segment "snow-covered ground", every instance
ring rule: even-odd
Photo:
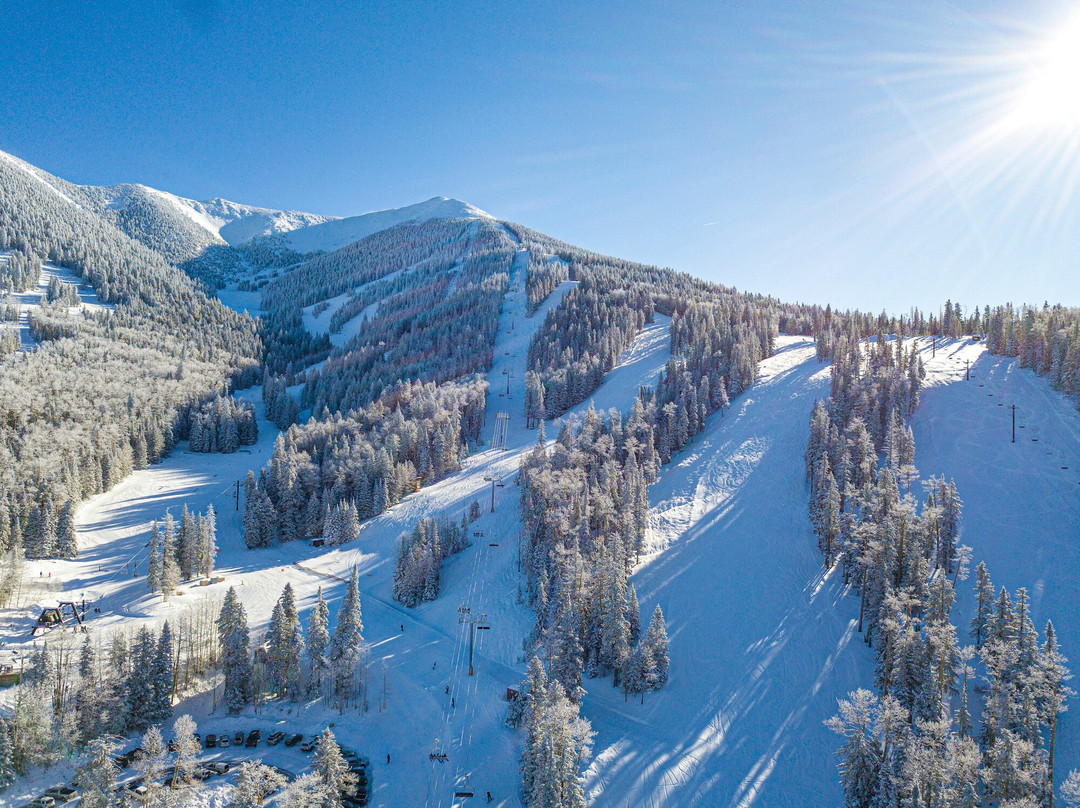
[[[218,299],[227,307],[238,313],[247,313],[254,317],[262,315],[261,302],[261,291],[241,291],[233,287],[220,289],[216,292]]]
[[[217,599],[235,585],[257,633],[286,582],[292,582],[304,620],[321,585],[335,612],[351,566],[359,566],[366,636],[370,644],[368,712],[337,714],[315,704],[266,706],[259,715],[225,716],[210,692],[188,697],[175,711],[193,713],[203,733],[278,727],[308,735],[333,722],[340,740],[373,760],[373,805],[451,806],[456,788],[492,793],[498,806],[518,806],[517,737],[503,725],[504,695],[523,675],[522,642],[534,618],[517,600],[518,491],[514,483],[520,456],[536,441],[536,432],[524,429],[523,400],[526,351],[531,334],[574,283],[562,283],[531,317],[525,317],[524,271],[528,253],[518,252],[500,322],[489,381],[487,430],[492,431],[498,411],[510,414],[507,449],[480,448],[459,473],[416,493],[362,527],[358,540],[343,547],[318,550],[303,542],[255,551],[243,548],[234,484],[268,459],[277,431],[261,418],[259,443],[231,456],[190,454],[182,446],[162,464],[138,473],[79,509],[79,560],[29,562],[21,612],[6,613],[0,636],[9,645],[26,644],[34,598],[87,593],[103,611],[89,620],[93,632],[171,617],[203,598]],[[668,619],[672,663],[670,685],[641,703],[625,702],[607,679],[590,682],[583,710],[597,732],[596,755],[587,772],[587,793],[595,806],[829,806],[839,803],[833,737],[821,723],[835,712],[836,698],[871,681],[872,656],[855,633],[856,599],[845,596],[838,575],[824,573],[807,519],[802,460],[812,402],[828,393],[828,372],[806,339],[780,337],[777,354],[762,363],[758,382],[666,467],[650,493],[650,553],[634,576],[644,617],[660,602]],[[1077,549],[1080,416],[1042,381],[970,343],[956,343],[927,356],[928,386],[913,422],[922,475],[954,475],[965,503],[964,540],[988,563],[997,585],[1030,587],[1037,619],[1055,618],[1065,651],[1080,659],[1078,628],[1069,616],[1080,582]],[[213,502],[218,515],[221,585],[190,586],[166,604],[145,592],[145,545],[150,521],[186,503],[197,512]],[[444,565],[439,599],[408,610],[391,599],[397,537],[425,516],[460,515],[475,497],[483,506],[471,547]],[[633,342],[596,394],[569,413],[577,416],[588,407],[628,409],[639,386],[653,383],[669,356],[669,319],[659,316]],[[476,632],[475,676],[467,676],[468,627],[458,621],[461,605],[485,616],[491,630]],[[1060,724],[1059,770],[1076,766],[1080,738],[1068,712]],[[298,773],[306,765],[302,754],[259,748],[268,761]],[[1008,443],[1008,403],[1018,403],[1018,444]],[[958,606],[965,621],[972,601],[966,584]],[[33,797],[39,778],[9,798]],[[428,759],[436,746],[449,755],[446,763]],[[972,364],[972,381],[963,381],[964,358]]]
[[[1053,621],[1063,653],[1069,657],[1074,672],[1080,665],[1080,623],[1077,619],[1077,601],[1080,596],[1080,416],[1075,405],[1028,369],[1018,368],[1017,360],[989,355],[981,343],[962,340],[937,348],[935,359],[929,346],[921,348],[928,374],[920,405],[911,422],[916,442],[916,464],[923,477],[942,474],[954,480],[964,504],[962,542],[973,547],[973,562],[984,561],[996,586],[1014,591],[1024,585],[1031,596],[1032,616],[1041,636],[1047,620]],[[1075,700],[1058,724],[1055,766],[1059,782],[1069,770],[1080,767],[1080,711]],[[973,580],[958,585],[956,622],[963,635],[974,612]],[[1016,442],[1012,444],[1011,409],[1016,404]],[[970,380],[965,381],[965,360],[970,367]]]
[[[841,579],[823,571],[806,515],[806,495],[801,472],[812,402],[828,393],[828,368],[815,360],[813,344],[801,338],[779,338],[777,354],[762,363],[757,383],[722,416],[712,415],[705,431],[666,467],[650,492],[651,554],[634,576],[644,620],[659,602],[667,618],[672,663],[667,688],[630,703],[606,680],[590,686],[584,709],[597,731],[595,757],[586,774],[590,803],[599,806],[742,806],[834,805],[840,803],[833,755],[836,743],[821,723],[835,711],[835,697],[867,682],[872,662],[858,641],[851,608],[835,606],[844,593]]]
[[[492,218],[489,214],[465,202],[444,197],[434,197],[427,201],[395,209],[379,211],[298,228],[284,235],[284,242],[292,249],[300,253],[306,253],[317,250],[329,252],[378,232],[406,222],[421,222],[433,219],[463,219]]]
[[[18,323],[0,323],[0,328],[18,328],[23,351],[32,348],[37,344],[31,335],[29,329],[29,316],[31,311],[38,310],[43,296],[46,292],[51,278],[55,277],[67,284],[74,286],[80,301],[79,306],[74,308],[87,312],[114,309],[113,304],[99,302],[95,289],[68,269],[49,263],[42,263],[37,287],[24,292],[11,293],[10,297],[20,308]],[[11,252],[0,252],[0,264],[5,263],[9,258]]]

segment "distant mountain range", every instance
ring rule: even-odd
[[[237,203],[218,197],[205,201],[197,201],[143,185],[127,183],[110,186],[77,185],[50,174],[10,154],[0,152],[0,158],[15,166],[70,203],[89,210],[108,219],[129,235],[161,253],[174,263],[180,264],[197,259],[211,247],[241,247],[263,239],[272,239],[276,246],[298,253],[329,252],[383,230],[408,222],[421,222],[437,219],[493,219],[489,214],[464,201],[440,196],[412,205],[343,218],[291,210],[279,210]]]

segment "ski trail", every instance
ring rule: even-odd
[[[650,492],[650,553],[633,577],[645,622],[658,602],[664,609],[670,639],[671,669],[667,688],[645,696],[644,704],[628,701],[604,679],[590,684],[584,710],[598,732],[594,759],[586,773],[587,796],[593,806],[830,806],[839,802],[834,753],[837,743],[821,723],[836,711],[835,697],[868,682],[871,661],[856,642],[851,600],[841,602],[844,590],[836,573],[824,573],[806,515],[806,493],[800,471],[813,401],[828,393],[828,367],[818,364],[809,340],[780,337],[777,354],[761,363],[758,381],[723,417],[712,415],[706,430],[665,468]]]

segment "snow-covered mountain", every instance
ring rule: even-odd
[[[259,237],[279,234],[331,221],[335,217],[292,210],[278,210],[241,204],[220,198],[203,201],[197,201],[139,184],[122,184],[108,187],[86,186],[84,190],[102,202],[107,209],[122,212],[139,205],[150,206],[166,218],[194,225],[209,235],[212,243],[239,246]]]
[[[319,251],[329,252],[383,230],[408,222],[421,222],[437,219],[494,219],[491,215],[468,203],[455,199],[438,196],[423,202],[399,208],[368,213],[352,217],[327,221],[291,230],[284,237],[285,244],[297,252],[304,253]]]

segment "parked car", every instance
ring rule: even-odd
[[[210,779],[213,774],[207,767],[200,767],[193,772],[192,775],[196,780],[203,781]]]
[[[301,734],[290,734],[284,741],[285,746],[290,747],[294,746],[302,741],[303,739]]]
[[[228,734],[223,734],[218,738],[218,743],[219,747],[224,748],[230,747],[232,744],[232,740]]]
[[[32,804],[40,808],[53,808],[56,804],[56,800],[50,796],[43,796],[36,799]]]
[[[141,779],[129,782],[125,786],[126,789],[140,796],[147,794],[147,788]]]
[[[69,802],[79,796],[79,792],[75,788],[68,786],[60,785],[46,790],[45,795],[54,799],[59,803]]]
[[[303,742],[300,749],[304,752],[310,752],[314,750],[318,740],[318,736],[313,736],[308,740]]]
[[[244,743],[245,737],[243,731],[238,731],[234,733],[233,740],[234,745],[240,746]]]
[[[230,765],[228,762],[220,761],[216,761],[208,764],[206,768],[215,774],[222,775],[226,774],[230,769]]]
[[[274,746],[281,742],[284,738],[284,733],[280,731],[275,731],[268,736],[267,741],[268,746]]]
[[[261,739],[261,730],[255,729],[250,732],[245,743],[245,747],[250,748],[256,747]]]
[[[217,735],[212,733],[206,736],[205,741],[205,748],[209,749],[217,747]]]

